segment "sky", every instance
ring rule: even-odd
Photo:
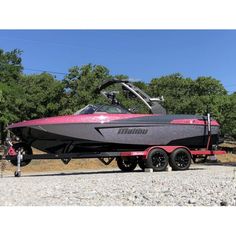
[[[185,77],[190,77],[194,79],[200,76],[211,76],[221,81],[229,92],[236,91],[236,30],[0,30],[0,48],[7,51],[17,48],[23,51],[22,58],[22,63],[24,67],[24,73],[28,74],[43,71],[55,72],[56,77],[61,80],[67,72],[69,68],[76,65],[81,66],[89,63],[106,66],[112,75],[121,74],[128,75],[131,79],[148,82],[153,78],[174,73],[180,73]]]

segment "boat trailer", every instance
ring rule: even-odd
[[[149,147],[142,151],[136,151],[104,152],[90,152],[72,153],[50,154],[26,154],[23,148],[16,150],[13,148],[13,144],[10,140],[6,140],[6,145],[1,147],[5,150],[1,156],[0,154],[0,159],[2,163],[1,168],[1,177],[5,166],[5,161],[9,161],[16,166],[16,170],[14,173],[15,177],[21,177],[21,167],[28,165],[30,161],[34,159],[41,160],[52,160],[61,159],[64,164],[68,164],[71,159],[85,159],[96,158],[100,160],[103,164],[108,165],[115,159],[116,159],[118,167],[125,172],[133,171],[137,165],[144,171],[148,169],[154,171],[164,171],[168,169],[168,165],[174,170],[182,171],[189,169],[192,161],[196,162],[196,159],[205,159],[209,156],[226,154],[226,152],[221,150],[209,150],[205,149],[201,150],[191,150],[184,146],[153,146]]]

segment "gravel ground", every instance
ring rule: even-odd
[[[189,171],[177,172],[172,171],[149,173],[138,171],[127,173],[123,173],[116,169],[108,170],[86,170],[61,173],[23,173],[21,178],[14,178],[11,173],[5,173],[3,178],[0,178],[0,206],[15,206],[19,205],[28,206],[43,206],[48,205],[52,206],[59,205],[100,206],[200,206],[232,206],[236,205],[236,167],[231,166],[205,165],[192,165]]]

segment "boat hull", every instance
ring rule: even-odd
[[[203,148],[207,146],[208,134],[207,124],[205,118],[193,116],[177,115],[173,116],[169,115],[161,116],[142,116],[128,117],[116,119],[109,119],[104,122],[98,122],[94,123],[90,122],[53,123],[47,122],[42,123],[36,121],[30,125],[25,124],[9,126],[9,128],[13,133],[31,146],[40,150],[50,153],[101,151],[137,150],[141,150],[149,146],[158,145],[179,145],[186,146],[190,148]],[[212,139],[212,144],[217,144],[219,139],[219,124],[213,122],[211,127]]]

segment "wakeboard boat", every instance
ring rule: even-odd
[[[167,114],[161,103],[164,98],[151,98],[144,92],[126,80],[111,79],[103,83],[95,92],[100,93],[110,100],[110,104],[90,104],[72,115],[60,116],[33,120],[25,121],[13,124],[8,127],[11,132],[22,140],[27,145],[38,149],[47,153],[51,153],[55,154],[94,151],[98,152],[107,151],[142,150],[148,147],[155,145],[181,145],[192,149],[199,148],[203,148],[207,146],[209,133],[208,125],[211,126],[211,145],[217,145],[219,141],[219,125],[216,121],[211,119],[210,124],[209,123],[206,116],[194,115],[175,115]],[[117,101],[115,92],[107,92],[103,89],[115,84],[119,84],[125,92],[141,100],[149,110],[151,114],[135,114],[125,108]]]

